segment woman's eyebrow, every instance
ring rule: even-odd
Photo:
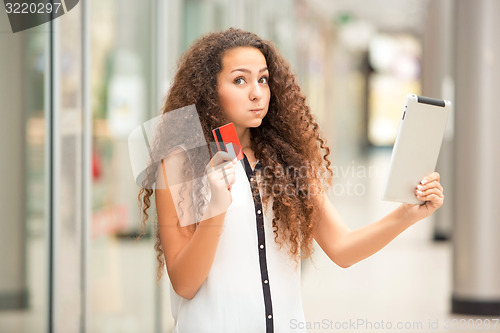
[[[231,73],[237,71],[239,71],[247,73],[251,73],[251,71],[245,68],[238,68],[233,70],[232,69]],[[269,68],[265,67],[261,69],[260,68],[259,73],[268,70],[268,69]]]

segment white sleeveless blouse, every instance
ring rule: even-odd
[[[286,244],[281,250],[275,241],[272,226],[273,212],[271,203],[265,212],[262,206],[260,194],[253,198],[251,188],[255,187],[257,181],[245,155],[236,165],[236,181],[231,189],[232,202],[226,214],[224,225],[212,267],[207,278],[196,294],[193,299],[186,299],[176,294],[170,283],[171,309],[175,324],[174,333],[261,333],[306,332],[295,327],[292,323],[305,322],[302,305],[301,286],[301,266],[290,257]],[[255,168],[261,168],[260,160]]]

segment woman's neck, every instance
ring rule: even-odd
[[[250,142],[251,144],[250,135],[250,129],[248,128],[240,128],[235,126],[236,131],[238,136],[239,141],[243,151],[250,149]]]
[[[239,141],[243,152],[247,158],[248,161],[251,166],[252,169],[254,169],[257,162],[255,158],[253,150],[252,151],[251,147],[250,128],[239,128],[235,126]]]

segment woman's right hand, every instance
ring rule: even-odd
[[[207,173],[208,181],[210,185],[211,193],[211,199],[210,203],[225,211],[230,205],[232,201],[232,197],[230,191],[232,186],[235,182],[235,173],[236,159],[232,159],[232,157],[228,152],[218,151],[207,165],[205,169]]]

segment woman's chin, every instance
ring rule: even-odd
[[[258,118],[260,119],[256,119],[250,122],[248,127],[254,127],[252,128],[259,127],[261,125],[262,121],[262,119]]]

